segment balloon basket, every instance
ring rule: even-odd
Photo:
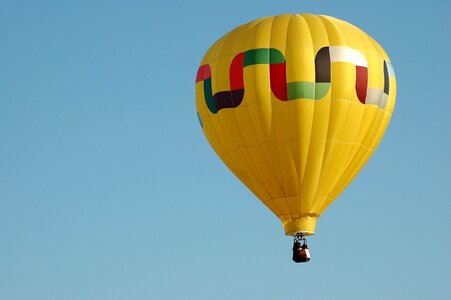
[[[296,235],[298,236],[294,236],[293,253],[292,260],[297,263],[309,262],[310,260],[310,252],[307,244],[307,240],[305,236],[303,235]]]

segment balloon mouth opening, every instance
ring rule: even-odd
[[[294,232],[285,232],[285,235],[288,236],[309,236],[314,235],[314,231],[296,231]]]
[[[315,214],[307,214],[309,215],[302,216],[298,218],[291,219],[283,221],[283,225],[285,232],[286,236],[309,236],[315,233],[316,222],[319,216]]]

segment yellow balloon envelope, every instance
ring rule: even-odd
[[[208,50],[199,67],[196,79],[196,104],[198,116],[205,136],[218,155],[236,176],[280,219],[287,235],[314,235],[317,219],[348,185],[367,161],[378,145],[387,127],[395,104],[396,84],[393,68],[389,58],[381,46],[367,34],[353,25],[333,17],[304,14],[286,14],[262,18],[238,27],[221,38]]]

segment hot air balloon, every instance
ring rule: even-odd
[[[362,30],[344,21],[328,16],[305,14],[285,14],[258,19],[235,28],[213,44],[200,63],[196,78],[196,103],[197,113],[203,132],[216,153],[229,168],[281,221],[286,235],[294,236],[293,261],[309,261],[309,257],[305,237],[314,234],[317,220],[353,179],[371,156],[384,135],[395,105],[396,87],[395,75],[390,59],[380,45]]]

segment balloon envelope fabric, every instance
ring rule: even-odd
[[[332,17],[307,14],[286,14],[262,18],[238,27],[219,39],[206,53],[199,67],[196,78],[196,105],[198,117],[206,138],[218,155],[231,170],[281,221],[287,235],[310,235],[314,233],[317,219],[348,185],[364,165],[378,145],[385,132],[395,105],[396,89],[395,75],[389,58],[381,46],[367,34],[353,25]]]

